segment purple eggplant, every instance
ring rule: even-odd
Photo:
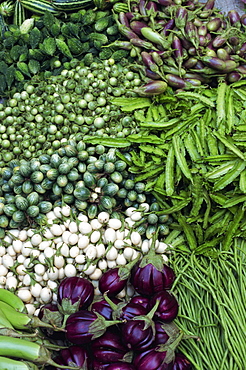
[[[126,362],[116,362],[118,363],[110,364],[107,368],[107,370],[136,370],[135,366],[133,364]]]
[[[169,336],[166,331],[165,326],[161,321],[157,320],[156,322],[155,320],[155,338],[154,345],[155,347],[161,344],[165,344],[169,338]]]
[[[113,310],[108,302],[104,299],[100,299],[100,300],[93,302],[90,308],[90,311],[95,312],[101,315],[106,319],[108,320],[112,320],[112,316]],[[111,299],[114,304],[117,304],[121,302],[118,298],[112,297]]]
[[[146,296],[136,295],[131,298],[129,303],[133,303],[138,304],[146,308],[147,309],[149,309],[149,298],[145,297]]]
[[[146,315],[148,313],[148,309],[141,305],[136,303],[128,302],[121,302],[117,304],[115,304],[105,293],[104,296],[105,299],[113,310],[112,315],[113,320],[117,320],[119,319],[123,321],[127,321],[133,319],[134,317]]]
[[[159,302],[156,303],[148,314],[143,316],[138,316],[128,321],[121,326],[122,340],[125,345],[131,350],[138,351],[142,351],[146,350],[150,348],[155,339],[155,325],[152,319],[156,310],[158,306]]]
[[[124,266],[117,267],[110,269],[103,273],[99,280],[99,284],[98,287],[100,291],[102,294],[106,292],[109,297],[115,296],[119,293],[125,288],[133,266],[137,263],[137,262],[139,258],[138,256],[137,258],[130,262]]]
[[[115,362],[122,361],[129,351],[127,347],[123,343],[121,339],[121,333],[116,327],[108,328],[104,334],[92,342],[91,346],[93,357],[96,360],[101,363],[105,363],[109,364]]]
[[[173,370],[189,370],[193,367],[192,366],[189,360],[181,353],[177,353],[175,356],[173,367]]]
[[[133,267],[130,280],[137,293],[144,296],[151,296],[159,291],[166,290],[170,289],[175,279],[175,275],[174,272],[168,265],[164,264],[162,259],[157,255],[155,253],[154,249],[151,247],[149,252],[142,258],[142,260]]]
[[[77,277],[68,277],[63,279],[58,288],[57,300],[59,309],[63,314],[68,315],[82,309],[86,309],[92,302],[94,297],[94,288],[91,282],[85,278]]]
[[[169,323],[175,319],[178,313],[178,303],[176,299],[172,294],[165,290],[164,290],[157,293],[151,298],[150,302],[150,306],[152,309],[158,300],[159,304],[156,311],[155,312],[155,317],[161,320],[165,323]]]
[[[109,365],[108,363],[103,363],[99,361],[94,358],[92,358],[89,363],[89,369],[92,370],[106,370]]]
[[[58,364],[65,366],[65,365],[70,366],[76,366],[84,370],[88,370],[88,352],[84,347],[74,345],[67,348],[60,350],[60,351],[57,357],[55,358],[55,362]]]
[[[137,35],[141,36],[142,35],[141,30],[142,28],[147,27],[149,26],[144,22],[135,20],[134,20],[130,23],[130,27]]]
[[[230,10],[227,15],[230,21],[231,25],[233,25],[235,27],[239,27],[241,26],[240,17],[239,13],[235,10]]]
[[[44,322],[50,324],[55,327],[60,328],[63,324],[63,320],[64,316],[62,314],[59,310],[57,305],[52,303],[49,303],[42,306],[41,307],[39,311],[38,318]],[[50,328],[46,328],[40,327],[40,329],[49,339],[58,340],[64,340],[65,338],[65,332],[57,331],[54,330]]]
[[[134,359],[134,364],[136,368],[136,370],[173,370],[173,361],[166,363],[165,360],[167,360],[167,352],[165,351],[160,351],[154,348],[144,352],[143,352]]]
[[[103,316],[87,310],[81,310],[70,315],[67,319],[65,327],[66,331],[66,336],[67,340],[74,344],[79,345],[88,343],[92,340],[100,336],[105,333],[107,327],[111,326],[115,324],[121,323],[121,321],[112,321],[106,320]]]

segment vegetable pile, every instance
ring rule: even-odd
[[[137,3],[131,2],[125,11],[120,12],[116,18],[120,33],[130,41],[126,42],[117,40],[112,45],[134,52],[139,62],[144,65],[142,71],[145,76],[155,81],[159,81],[160,86],[155,89],[154,94],[161,93],[162,80],[175,89],[189,89],[205,84],[214,84],[220,78],[226,79],[229,83],[237,81],[245,76],[245,52],[246,40],[244,32],[245,28],[245,15],[239,16],[237,12],[232,10],[226,16],[214,7],[215,0],[209,0],[204,4],[194,1],[187,1],[177,2],[170,0],[147,1],[141,0]]]

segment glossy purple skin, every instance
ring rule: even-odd
[[[175,357],[175,358],[173,366],[173,370],[189,370],[193,367],[192,366],[188,359],[181,353],[177,353]]]
[[[115,296],[121,292],[125,287],[128,279],[123,279],[121,280],[119,276],[119,268],[115,268],[111,269],[104,272],[99,280],[99,289],[102,294],[106,292],[109,297]]]
[[[148,310],[149,308],[149,298],[139,295],[135,296],[134,296],[131,298],[129,303],[133,303],[138,304],[144,307]]]
[[[84,370],[88,369],[88,351],[80,346],[70,346],[69,348],[63,349],[59,352],[59,355],[55,358],[55,362],[61,365],[66,365],[71,366],[71,363],[75,364],[75,365],[84,369]]]
[[[123,358],[128,351],[128,348],[122,343],[120,331],[113,327],[112,328],[108,328],[106,332],[100,337],[93,340],[91,348],[92,348],[92,352],[93,356],[97,361],[101,363],[105,363],[109,364],[113,362],[117,362],[123,359]]]
[[[155,338],[153,330],[151,326],[147,327],[149,328],[144,329],[145,324],[145,320],[136,320],[132,319],[123,324],[121,330],[123,343],[131,350],[138,351],[142,351],[146,350],[150,348]]]
[[[125,362],[116,362],[118,363],[110,364],[107,368],[107,370],[136,370],[135,366],[133,364]]]
[[[120,317],[120,319],[125,320],[130,320],[137,316],[144,315],[146,315],[148,312],[147,308],[138,304],[129,302],[123,308]]]
[[[104,317],[108,320],[112,320],[112,315],[113,311],[109,304],[106,300],[102,299],[100,301],[96,301],[92,303],[90,310],[93,312],[94,312],[98,313]],[[120,300],[114,297],[113,297],[110,299],[114,302],[113,303],[117,304],[121,302]]]
[[[51,329],[47,328],[44,328],[40,327],[40,330],[49,338],[55,340],[64,340],[65,338],[65,333],[60,331],[55,331]],[[38,314],[38,318],[41,320],[44,320],[45,310],[48,310],[52,312],[57,313],[59,312],[58,306],[55,304],[51,303],[47,303],[41,307]],[[61,318],[62,320],[63,316],[61,313]],[[51,323],[49,319],[49,323]]]
[[[168,364],[164,363],[165,358],[166,356],[166,352],[161,352],[155,350],[155,349],[151,349],[147,351],[140,354],[140,356],[137,356],[134,361],[134,364],[136,368],[136,370],[173,370],[173,362],[172,362]]]
[[[70,299],[72,305],[77,302],[80,301],[79,310],[87,308],[92,302],[94,297],[94,288],[91,282],[85,278],[77,277],[68,277],[63,279],[59,286],[58,291],[57,300],[60,305],[63,299]]]
[[[169,337],[165,330],[162,326],[162,322],[160,321],[155,321],[155,331],[156,329],[154,345],[155,346],[162,344],[165,344],[169,338]]]
[[[95,359],[92,359],[89,364],[89,369],[92,370],[106,370],[109,365],[108,363],[104,364],[106,363],[101,363],[101,362]]]
[[[155,304],[157,300],[159,300],[159,304],[156,311],[155,312],[154,317],[157,319],[161,320],[165,323],[169,323],[175,319],[178,313],[178,303],[175,297],[167,291],[163,291],[156,293],[152,298],[150,302],[150,307],[152,308]]]
[[[93,334],[90,333],[89,330],[90,325],[97,319],[97,315],[95,313],[85,310],[81,310],[70,315],[67,320],[66,323],[65,328],[67,332],[66,331],[66,336],[67,340],[74,344],[79,345],[88,343],[92,340]]]
[[[131,282],[137,293],[144,296],[151,296],[156,293],[163,290],[167,290],[171,288],[173,283],[175,279],[175,275],[173,270],[168,266],[164,264],[161,271],[157,270],[154,265],[148,264],[143,267],[139,267],[139,263],[133,267],[131,275]]]

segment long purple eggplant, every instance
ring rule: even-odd
[[[88,370],[88,357],[89,357],[87,349],[84,348],[80,346],[78,346],[74,345],[67,348],[60,350],[59,355],[55,358],[55,362],[61,365],[66,366],[64,365],[72,366],[76,366],[84,370]]]
[[[92,341],[91,347],[92,351],[93,358],[95,358],[98,362],[110,364],[110,363],[117,362],[123,360],[129,351],[129,350],[123,343],[121,339],[121,333],[116,327],[112,327],[107,329],[105,333],[101,336]]]
[[[88,343],[92,340],[100,336],[105,333],[107,327],[111,326],[115,324],[121,323],[121,321],[112,321],[106,320],[103,316],[87,310],[81,310],[70,315],[67,320],[65,326],[66,332],[66,336],[67,340],[74,344],[80,345]]]
[[[85,278],[77,277],[68,277],[63,279],[58,288],[57,300],[59,309],[64,315],[68,315],[82,309],[86,309],[92,302],[94,297],[94,288],[91,282]]]
[[[173,295],[167,291],[163,290],[155,294],[152,298],[150,302],[150,306],[152,309],[158,300],[159,304],[156,311],[155,312],[155,317],[161,320],[166,323],[169,323],[175,319],[178,313],[178,303],[174,295]]]

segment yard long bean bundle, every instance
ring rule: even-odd
[[[174,256],[173,263],[174,269],[178,277],[176,281],[176,291],[180,304],[180,313],[177,322],[178,326],[183,330],[199,337],[199,341],[190,340],[182,343],[181,348],[183,352],[189,356],[189,353],[196,353],[196,356],[190,359],[195,369],[201,370],[206,369],[216,370],[220,369],[235,370],[243,369],[245,362],[245,345],[246,333],[245,329],[246,280],[245,265],[246,261],[245,256],[246,249],[245,241],[240,241],[236,238],[230,253],[221,253],[220,258],[214,260],[210,260],[204,257],[198,258],[193,255],[191,258]]]

